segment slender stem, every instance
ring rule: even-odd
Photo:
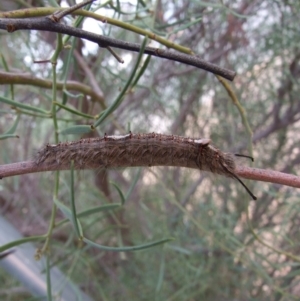
[[[93,125],[94,129],[95,128],[101,124],[120,104],[124,98],[124,96],[128,89],[136,74],[141,61],[148,38],[146,37],[143,42],[140,50],[139,55],[131,73],[125,85],[122,90],[118,95],[116,99],[113,102],[111,106],[107,108],[99,118]]]
[[[51,301],[53,300],[52,298],[52,294],[51,277],[51,271],[50,273],[51,268],[49,254],[47,254],[46,259],[46,271],[47,287],[47,301]]]
[[[57,93],[57,88],[56,84],[57,80],[56,72],[57,60],[60,53],[63,47],[62,42],[62,38],[61,34],[57,34],[57,45],[54,53],[51,60],[52,66],[53,85],[52,88],[52,116],[54,125],[55,133],[55,142],[58,143],[59,139],[58,127],[56,111]],[[51,217],[46,240],[43,247],[41,251],[41,255],[45,253],[48,249],[49,244],[51,239],[52,232],[54,228],[55,224],[55,219],[57,210],[57,206],[56,206],[54,201],[53,201]],[[59,183],[59,171],[56,171],[55,178],[55,184],[54,191],[53,200],[58,199]]]
[[[252,130],[248,121],[247,114],[245,110],[239,100],[236,94],[231,86],[226,80],[221,77],[217,75],[216,76],[219,81],[223,86],[227,92],[233,103],[237,108],[239,112],[242,119],[242,121],[245,127],[248,134],[248,138],[249,152],[252,157],[253,157],[253,149],[252,140],[253,134]]]
[[[56,101],[57,95],[57,77],[56,72],[57,60],[59,56],[59,54],[63,48],[62,40],[62,36],[63,35],[59,34],[57,36],[57,45],[55,51],[51,60],[52,66],[53,83],[52,90],[52,116],[54,124],[55,134],[55,142],[58,143],[58,128],[56,112],[56,105],[57,99]]]

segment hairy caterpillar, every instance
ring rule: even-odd
[[[55,145],[48,144],[38,152],[35,159],[35,163],[39,166],[44,165],[51,166],[55,165],[66,166],[70,165],[71,160],[74,160],[75,168],[80,169],[98,168],[103,167],[107,168],[116,167],[145,166],[176,166],[194,168],[234,178],[240,182],[253,199],[257,199],[235,173],[235,162],[233,154],[223,152],[210,144],[210,139],[203,138],[199,139],[186,138],[181,136],[152,133],[142,134],[130,134],[118,136],[110,136],[106,135],[101,138],[82,139],[77,141],[62,143]]]

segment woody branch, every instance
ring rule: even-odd
[[[300,188],[300,177],[293,175],[277,171],[260,169],[243,166],[237,166],[235,172],[239,176],[242,178],[247,179],[278,184],[287,186],[291,187]],[[33,161],[23,161],[25,162],[11,163],[13,164],[0,165],[0,179],[13,176],[32,173],[50,171],[63,170],[67,170],[71,167],[69,165],[64,165],[42,166],[44,165],[39,166]]]
[[[0,29],[6,30],[10,33],[20,30],[33,30],[46,31],[60,33],[88,40],[99,45],[100,47],[110,49],[110,47],[117,48],[134,52],[140,52],[141,48],[141,45],[136,43],[132,43],[96,34],[77,28],[76,28],[56,22],[50,15],[45,17],[29,18],[24,19],[4,18],[0,18]],[[199,58],[198,56],[185,54],[179,52],[151,47],[145,47],[144,53],[149,55],[174,61],[193,66],[207,71],[225,78],[232,81],[236,74],[234,71],[223,68]]]

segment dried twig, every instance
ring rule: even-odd
[[[74,11],[79,9],[90,3],[94,2],[96,0],[88,0],[72,6],[68,8],[61,11],[55,13],[48,18],[50,18],[55,22],[59,22],[63,17],[74,12]]]
[[[85,31],[79,28],[76,28],[55,22],[48,17],[39,17],[37,18],[16,19],[12,18],[0,18],[0,29],[6,30],[11,33],[18,30],[34,30],[47,31],[65,34],[88,40],[97,43],[99,46],[104,48],[111,47],[127,50],[140,53],[141,45],[136,43],[130,43],[125,41],[119,40]],[[185,54],[179,52],[149,47],[145,47],[144,53],[150,55],[175,61],[196,67],[221,76],[232,81],[236,74],[234,71],[223,68],[208,62],[196,56]]]

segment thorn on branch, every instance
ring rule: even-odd
[[[106,47],[109,52],[116,58],[118,62],[123,64],[124,62],[124,60],[115,52],[113,50],[110,46],[108,46]]]

